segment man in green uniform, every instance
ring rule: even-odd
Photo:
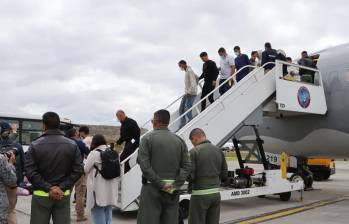
[[[155,113],[152,121],[154,130],[142,138],[139,149],[137,161],[143,173],[143,185],[140,198],[140,206],[138,211],[137,224],[178,224],[179,195],[175,191],[180,188],[188,177],[190,170],[190,160],[186,144],[180,137],[170,132],[168,129],[170,118],[169,112],[165,110],[160,110]]]
[[[189,220],[189,224],[218,224],[220,216],[220,202],[221,200],[219,190],[220,183],[226,179],[228,171],[227,168],[227,164],[223,153],[221,149],[215,146],[208,141],[204,132],[202,129],[197,128],[192,130],[189,137],[194,147],[190,152],[190,154],[192,165],[192,170],[190,176],[190,181],[192,185],[192,193],[190,203]]]

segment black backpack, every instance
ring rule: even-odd
[[[100,173],[104,179],[109,180],[116,178],[120,176],[120,167],[119,156],[117,152],[109,148],[108,148],[104,151],[103,151],[99,149],[96,150],[100,153],[102,164],[101,163],[102,166],[100,170],[95,164],[96,171],[95,178],[99,172]]]

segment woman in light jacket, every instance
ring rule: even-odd
[[[84,168],[85,173],[87,177],[87,211],[91,211],[92,220],[94,224],[112,224],[112,206],[116,206],[117,200],[117,179],[108,180],[104,179],[94,166],[96,165],[100,171],[101,169],[101,159],[99,150],[103,151],[107,149],[107,143],[103,135],[95,135],[92,140],[91,147],[91,151],[87,158]]]

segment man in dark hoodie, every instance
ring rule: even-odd
[[[262,56],[262,63],[261,63],[264,67],[266,71],[267,72],[272,69],[275,65],[276,64],[269,63],[271,64],[267,64],[267,63],[271,62],[275,62],[277,56],[277,52],[276,50],[272,48],[271,44],[268,42],[266,43],[265,44],[265,51],[263,51]],[[266,63],[267,65],[265,65]]]

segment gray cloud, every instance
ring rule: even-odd
[[[183,74],[179,71],[176,64],[181,58],[186,59],[199,75],[202,64],[197,55],[203,50],[208,51],[211,58],[218,61],[216,50],[223,45],[232,53],[233,46],[239,44],[246,53],[262,48],[265,41],[271,41],[275,48],[281,48],[293,57],[297,57],[301,50],[315,51],[347,41],[349,32],[346,28],[348,2],[343,0],[333,1],[300,0],[290,1],[254,1],[250,0],[224,1],[176,1],[172,0],[164,1],[113,0],[101,1],[84,0],[68,1],[8,1],[0,2],[0,68],[2,91],[7,96],[2,101],[0,111],[18,113],[40,114],[46,110],[54,110],[76,122],[101,123],[113,123],[114,113],[117,108],[123,108],[141,123],[147,120],[155,109],[165,106],[182,93]]]

